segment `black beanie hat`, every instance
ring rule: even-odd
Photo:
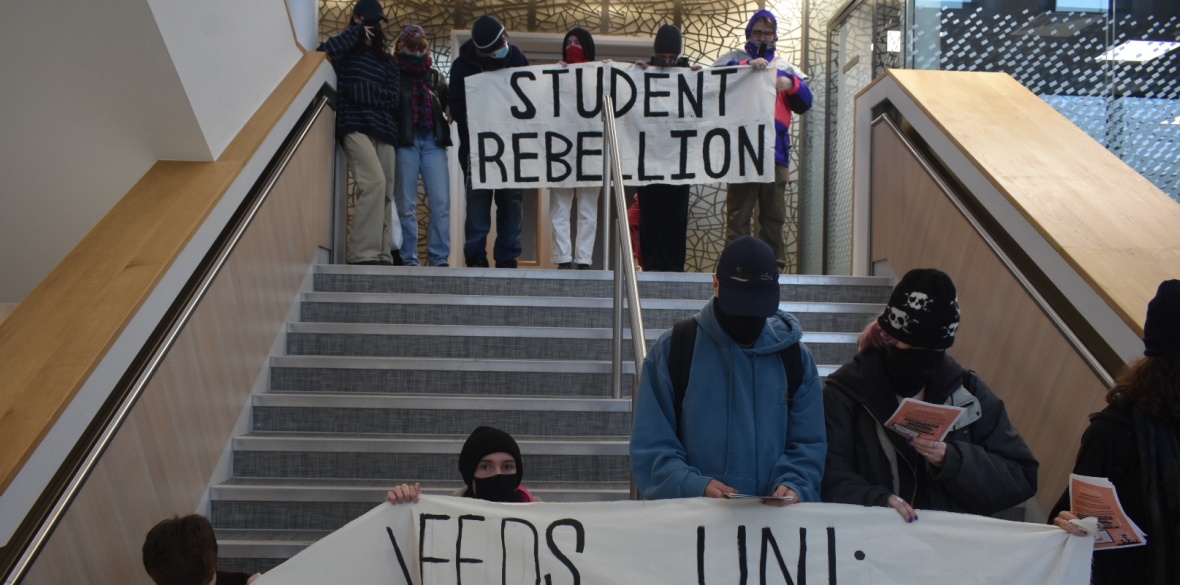
[[[501,37],[505,31],[504,26],[497,20],[493,17],[488,15],[481,15],[474,23],[471,30],[471,38],[476,48],[482,51],[492,48]]]
[[[1144,329],[1144,356],[1157,356],[1180,350],[1180,280],[1173,279],[1161,282],[1154,298],[1149,302]]]
[[[566,59],[565,52],[564,40],[570,36],[575,36],[581,45],[585,54],[587,61],[593,61],[595,58],[595,47],[592,35],[588,30],[580,27],[575,27],[569,31],[563,39],[563,59]]]
[[[953,344],[960,318],[960,313],[955,286],[948,275],[936,269],[915,269],[908,272],[893,290],[888,303],[878,322],[882,329],[898,340],[917,348],[934,349],[947,349]]]
[[[515,440],[506,432],[487,426],[480,426],[473,431],[464,444],[459,456],[458,467],[466,485],[470,487],[479,463],[483,458],[490,454],[501,452],[509,453],[515,459],[518,476],[523,477],[523,466],[519,448]]]
[[[682,51],[682,40],[680,30],[675,26],[669,24],[665,24],[659,28],[654,41],[653,50],[656,53],[664,53],[680,55]]]

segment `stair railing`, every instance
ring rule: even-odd
[[[646,341],[641,311],[635,264],[632,254],[632,247],[618,144],[613,101],[610,96],[605,96],[603,109],[604,137],[603,193],[614,202],[615,227],[617,235],[614,268],[612,368],[611,379],[613,398],[621,398],[622,390],[623,342],[623,305],[625,292],[630,325],[634,364],[631,399],[633,412],[643,364],[646,356]]]

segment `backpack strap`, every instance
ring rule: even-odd
[[[668,360],[668,369],[674,392],[674,409],[677,431],[679,435],[680,422],[683,403],[690,374],[697,330],[697,324],[695,318],[691,317],[676,322],[672,329],[670,353]]]
[[[802,385],[803,372],[801,342],[797,342],[779,351],[787,380],[787,389],[786,396],[789,410],[792,401],[795,395]]]

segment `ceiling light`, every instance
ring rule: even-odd
[[[1180,42],[1168,41],[1154,41],[1132,40],[1109,49],[1104,53],[1096,58],[1096,60],[1136,62],[1145,62],[1156,58],[1180,46]]]

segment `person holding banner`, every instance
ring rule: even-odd
[[[643,270],[651,272],[683,272],[686,254],[690,185],[648,184],[639,187],[640,229],[640,249],[643,261]],[[700,65],[690,64],[686,57],[681,56],[683,44],[680,30],[673,25],[665,24],[658,29],[653,45],[654,54],[648,62],[639,61],[635,64],[645,69],[650,66],[667,68],[676,67],[689,67],[695,71],[701,69]]]
[[[391,251],[400,248],[402,241],[400,225],[392,220],[396,173],[396,145],[398,141],[399,70],[390,54],[381,23],[387,19],[378,0],[358,0],[353,11],[353,24],[340,34],[323,42],[317,49],[328,55],[338,76],[336,135],[341,144],[356,187],[354,211],[347,239],[346,260],[348,264],[397,264]]]
[[[819,500],[826,446],[820,381],[813,357],[801,342],[802,332],[797,318],[778,309],[780,298],[777,265],[771,248],[754,237],[743,237],[729,244],[721,254],[713,281],[715,297],[692,319],[680,322],[656,341],[644,362],[636,404],[630,450],[634,480],[644,499],[699,497],[728,498],[741,495],[766,498],[765,503],[778,506]]]
[[[550,192],[550,217],[552,222],[554,247],[553,259],[559,269],[572,269],[575,263],[578,270],[588,270],[591,266],[596,236],[599,193],[601,189],[597,187],[577,187],[573,188],[553,188]],[[594,61],[595,47],[591,33],[584,28],[576,27],[569,31],[563,42],[561,66]],[[576,197],[578,218],[576,247],[571,252],[570,221],[571,207]]]
[[[1126,366],[1106,396],[1108,407],[1090,417],[1090,424],[1083,435],[1073,474],[1108,478],[1114,485],[1125,512],[1147,535],[1145,546],[1094,551],[1092,583],[1099,585],[1129,583],[1152,585],[1180,583],[1180,280],[1168,280],[1159,285],[1156,295],[1149,303],[1144,329],[1144,357]],[[1054,524],[1076,535],[1086,536],[1085,532],[1068,521],[1078,518],[1071,512],[1068,488],[1049,516]]]
[[[973,372],[965,369],[945,352],[954,342],[961,316],[955,287],[949,276],[937,269],[915,269],[907,273],[894,289],[882,315],[866,329],[858,345],[859,353],[825,380],[824,397],[828,443],[826,470],[822,487],[824,502],[893,507],[908,523],[918,519],[917,510],[923,509],[991,515],[1019,504],[1036,494],[1038,462],[1007,416],[1002,400]],[[943,441],[909,438],[883,426],[906,397],[933,404],[959,406],[965,409]]]
[[[460,452],[458,466],[465,485],[452,495],[459,497],[466,497],[495,502],[516,503],[528,503],[538,501],[521,483],[523,475],[523,465],[519,447],[514,439],[508,433],[489,426],[480,426],[469,435]],[[417,483],[413,485],[403,484],[388,492],[386,499],[390,504],[417,503],[421,492],[421,486]]]
[[[416,212],[419,174],[424,182],[430,213],[427,242],[428,263],[432,266],[448,266],[450,253],[449,190],[449,171],[446,150],[451,144],[450,130],[444,112],[447,96],[447,86],[441,74],[434,68],[425,31],[420,26],[411,25],[404,28],[396,41],[394,58],[400,69],[401,77],[397,163],[396,199],[403,241],[399,255],[407,266],[420,265],[418,257],[418,221]]]
[[[746,27],[746,43],[744,47],[722,55],[713,67],[748,65],[756,69],[774,68],[777,72],[775,108],[775,180],[768,183],[728,183],[727,200],[726,242],[751,234],[751,221],[757,205],[760,226],[759,237],[770,245],[782,271],[786,266],[786,249],[782,233],[786,220],[786,187],[789,176],[788,167],[791,142],[790,129],[793,114],[802,114],[811,108],[812,94],[806,83],[807,77],[794,65],[775,55],[775,43],[777,39],[777,21],[773,13],[767,10],[760,10],[754,13]]]
[[[464,246],[465,264],[469,267],[489,267],[485,245],[491,226],[491,207],[494,199],[497,210],[496,224],[497,232],[493,253],[496,268],[516,268],[521,249],[520,237],[523,219],[522,192],[519,188],[497,189],[472,189],[470,170],[470,149],[467,120],[468,105],[466,101],[465,79],[474,74],[508,68],[528,66],[528,60],[516,46],[510,45],[504,26],[492,16],[482,15],[474,23],[471,30],[471,38],[461,45],[458,57],[452,64],[449,82],[449,108],[459,130],[459,161],[465,177],[466,203],[465,242]]]

